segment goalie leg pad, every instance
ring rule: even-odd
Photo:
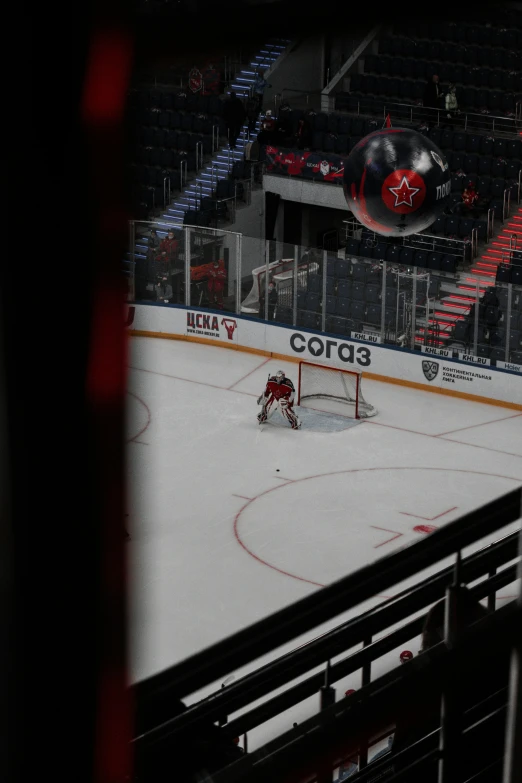
[[[274,398],[271,398],[263,404],[262,410],[257,416],[258,422],[261,423],[266,422],[273,410],[273,406]]]
[[[279,407],[282,415],[290,424],[293,429],[300,429],[301,424],[297,416],[294,412],[292,407],[286,400],[281,402]]]

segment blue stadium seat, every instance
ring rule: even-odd
[[[333,257],[329,254],[327,257],[327,278],[334,278],[335,274],[337,258]]]
[[[454,151],[451,156],[450,169],[453,171],[463,170],[464,163],[465,157],[465,153],[462,151]]]
[[[445,254],[441,261],[441,271],[443,272],[455,274],[456,270],[456,257],[449,254]]]
[[[480,156],[478,164],[478,169],[477,173],[480,175],[491,175],[491,170],[493,159],[489,156]]]
[[[399,259],[401,264],[409,266],[413,266],[414,252],[413,248],[408,247],[404,247],[400,249]]]
[[[477,190],[480,196],[484,197],[488,196],[491,192],[491,177],[487,176],[483,176],[478,178],[476,185]]]
[[[337,301],[337,297],[331,295],[327,295],[326,298],[325,309],[327,314],[334,315],[336,311]]]
[[[379,326],[381,324],[382,312],[381,307],[376,304],[369,304],[367,308],[366,315],[366,322],[375,326]]]
[[[181,128],[185,131],[192,131],[193,128],[194,116],[192,113],[183,113],[181,120]]]
[[[387,286],[385,296],[385,304],[386,308],[395,308],[397,304],[397,293],[398,289],[395,287]]]
[[[351,239],[347,241],[345,252],[347,256],[356,256],[360,255],[360,241],[356,239]]]
[[[383,242],[378,242],[372,250],[372,258],[379,260],[385,260],[386,256],[387,244]]]
[[[458,235],[460,238],[471,237],[472,231],[474,227],[474,220],[467,218],[460,218],[458,225]]]
[[[352,281],[349,279],[338,279],[338,285],[337,294],[338,298],[351,298],[352,286]]]
[[[462,192],[464,184],[464,179],[462,176],[452,175],[451,180],[451,192],[456,194],[460,194]],[[459,202],[461,199],[459,196]]]
[[[444,230],[445,236],[457,235],[458,231],[458,227],[459,219],[455,216],[445,217]]]
[[[346,321],[342,318],[329,316],[326,320],[326,331],[332,334],[337,335],[346,335]]]
[[[350,262],[343,259],[337,259],[335,266],[335,275],[339,281],[340,286],[342,280],[344,284],[344,278],[347,278],[350,273]]]
[[[415,252],[413,262],[415,266],[421,268],[425,268],[427,264],[427,259],[428,255],[426,251],[418,250]]]
[[[323,139],[324,135],[323,132],[314,131],[312,138],[312,145],[311,145],[313,150],[323,150]]]
[[[302,314],[302,327],[310,329],[316,329],[318,326],[318,318],[317,313],[308,311],[304,311]]]
[[[506,183],[504,179],[499,178],[491,181],[491,187],[490,191],[492,199],[502,199],[506,188]],[[479,191],[482,195],[484,193],[479,186]]]
[[[512,266],[510,276],[510,281],[513,285],[522,286],[522,266]]]
[[[504,178],[506,174],[506,163],[501,159],[497,159],[492,161],[491,170],[491,176],[494,178]]]
[[[328,132],[323,134],[323,144],[322,149],[327,153],[334,153],[336,148],[337,136],[334,134]]]
[[[337,307],[336,312],[338,316],[345,318],[349,318],[351,314],[352,303],[350,299],[346,298],[338,297],[337,300]]]
[[[454,329],[453,335],[453,339],[463,343],[467,343],[469,339],[469,325],[465,318],[456,322]]]
[[[362,301],[357,301],[353,300],[352,302],[351,315],[352,319],[359,322],[364,322],[365,319],[366,307],[365,303]]]
[[[367,284],[365,291],[365,298],[368,303],[378,303],[380,298],[380,291],[379,286],[371,284]]]
[[[386,254],[386,261],[392,264],[399,264],[400,252],[401,248],[396,245],[389,245]]]
[[[506,143],[506,152],[505,154],[508,159],[515,159],[520,160],[522,156],[522,140],[518,139],[508,140]]]
[[[329,295],[335,295],[336,291],[336,279],[333,277],[327,277],[326,282],[326,294]]]
[[[440,144],[441,149],[446,150],[451,149],[453,144],[453,131],[449,129],[444,129],[441,135]]]
[[[465,156],[464,163],[464,169],[466,173],[477,173],[478,169],[478,155],[471,153]]]
[[[489,136],[482,136],[480,139],[480,154],[483,155],[492,156],[493,154],[494,139]]]
[[[361,281],[354,281],[352,287],[352,301],[364,301],[365,297],[365,283]]]
[[[307,290],[310,292],[318,293],[322,292],[322,276],[317,274],[310,274],[308,277]]]
[[[307,293],[306,298],[305,304],[306,310],[313,312],[318,312],[320,308],[321,298],[320,294],[316,293]]]
[[[487,221],[479,219],[473,220],[473,227],[477,229],[478,239],[482,241],[487,241]]]

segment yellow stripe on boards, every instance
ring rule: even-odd
[[[250,353],[288,362],[299,363],[303,358],[240,345],[235,343],[190,335],[181,335],[161,332],[137,330],[128,330],[128,334],[132,336],[160,338],[198,343]],[[522,404],[513,403],[489,398],[455,390],[437,387],[411,381],[393,378],[364,371],[362,375],[364,379],[393,384],[444,395],[519,411],[522,411]],[[332,369],[340,369],[333,366]]]

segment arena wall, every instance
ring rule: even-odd
[[[215,345],[293,362],[314,361],[328,366],[360,370],[365,378],[411,387],[522,411],[522,367],[509,364],[510,370],[449,358],[436,354],[424,353],[375,344],[364,340],[345,339],[309,330],[267,323],[255,318],[231,315],[222,311],[200,310],[181,306],[129,305],[126,324],[131,335],[177,339]]]

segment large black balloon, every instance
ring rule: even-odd
[[[398,128],[386,128],[369,134],[354,147],[345,163],[344,172],[344,191],[349,208],[363,225],[379,234],[389,236],[404,236],[424,230],[442,213],[449,199],[451,190],[451,178],[448,165],[442,153],[428,138],[413,130]]]

